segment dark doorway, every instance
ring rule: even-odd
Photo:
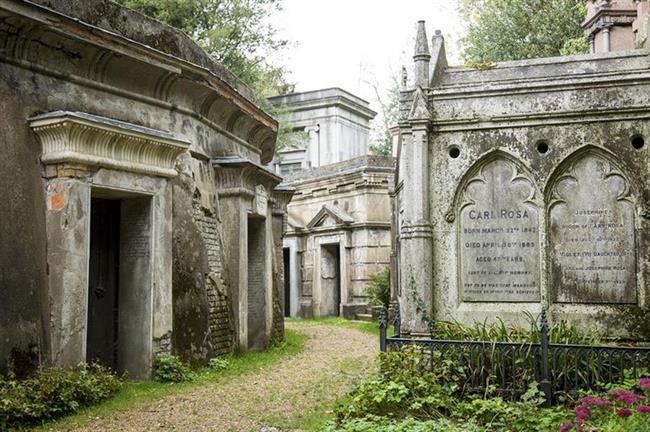
[[[283,248],[283,257],[284,279],[284,317],[290,317],[291,313],[291,309],[290,274],[290,248]]]
[[[321,314],[324,316],[338,316],[340,313],[341,293],[340,262],[340,251],[339,244],[330,244],[328,245],[322,245],[321,252],[321,285],[322,307]]]
[[[92,198],[91,203],[89,276],[88,303],[88,311],[86,361],[97,363],[117,371],[118,319],[118,296],[120,233],[120,200]]]

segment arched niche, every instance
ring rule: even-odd
[[[550,264],[550,282],[554,301],[560,303],[624,304],[637,304],[637,286],[636,271],[637,255],[635,237],[635,205],[629,179],[615,156],[604,150],[590,146],[579,150],[570,156],[559,166],[549,182],[546,194],[548,209],[548,256]]]
[[[454,212],[458,230],[457,251],[461,300],[467,302],[540,302],[540,207],[538,190],[528,171],[517,159],[505,153],[498,151],[481,158],[468,172],[456,193]]]

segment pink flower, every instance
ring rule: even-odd
[[[650,406],[646,405],[639,405],[637,408],[637,412],[642,413],[650,413]]]
[[[631,414],[632,416],[632,411],[626,408],[622,408],[622,409],[617,410],[616,414],[620,417],[625,418],[630,416]]]
[[[645,390],[650,390],[650,378],[643,378],[639,379],[639,385]]]
[[[589,419],[590,413],[589,409],[586,406],[582,405],[577,405],[574,410],[576,419],[579,425],[583,423],[585,421]]]
[[[594,396],[586,396],[582,398],[581,397],[580,401],[582,405],[589,406],[595,406],[599,407],[606,406],[610,406],[611,402],[602,399]]]
[[[645,399],[645,396],[639,395],[631,391],[627,390],[623,390],[619,389],[620,390],[613,390],[608,393],[610,396],[615,396],[617,401],[622,402],[628,404],[633,404],[637,402]]]
[[[561,425],[558,432],[566,432],[570,431],[573,427],[573,425],[571,422],[567,421]]]

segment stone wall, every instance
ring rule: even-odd
[[[46,246],[46,238],[44,214],[44,191],[41,183],[38,156],[33,150],[39,146],[24,119],[29,113],[17,88],[4,80],[0,80],[0,97],[3,102],[3,112],[0,118],[0,144],[4,150],[0,163],[0,182],[6,190],[8,200],[6,205],[0,206],[0,298],[0,372],[11,362],[16,367],[27,372],[36,365],[40,357],[40,346],[47,346],[42,330],[42,306],[47,297],[40,287],[45,285],[47,268],[44,253]]]
[[[650,158],[646,141],[650,130],[648,50],[498,63],[487,70],[446,66],[442,36],[435,35],[431,52],[422,35],[415,60],[428,73],[415,76],[416,88],[402,91],[399,170],[395,213],[396,217],[399,284],[396,290],[400,298],[404,331],[416,333],[427,331],[411,297],[414,290],[436,317],[469,323],[499,318],[513,323],[526,324],[526,312],[538,315],[543,307],[549,309],[551,319],[570,321],[585,328],[607,330],[612,337],[628,335],[621,321],[614,323],[620,311],[649,306],[648,211]]]

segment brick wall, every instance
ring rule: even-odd
[[[232,352],[234,345],[234,331],[233,318],[229,293],[229,286],[227,272],[223,267],[224,253],[220,233],[220,225],[214,213],[201,206],[199,198],[195,197],[193,201],[193,218],[202,235],[207,252],[210,273],[206,277],[206,286],[208,302],[210,335],[215,355],[224,355]]]

